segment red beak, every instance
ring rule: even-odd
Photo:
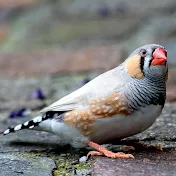
[[[152,59],[151,65],[155,66],[156,65],[165,65],[167,58],[167,52],[162,48],[156,48],[155,51],[154,50],[152,57],[153,55],[153,61]]]

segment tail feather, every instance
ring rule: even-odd
[[[6,135],[10,133],[11,133],[24,129],[31,129],[39,125],[41,122],[50,118],[54,118],[53,117],[57,112],[57,114],[61,114],[64,112],[58,112],[50,111],[40,116],[38,116],[31,120],[24,122],[26,123],[20,124],[12,128],[10,127],[2,133],[5,135]]]

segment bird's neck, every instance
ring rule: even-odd
[[[160,80],[144,78],[140,80],[136,79],[128,84],[128,91],[126,95],[126,96],[128,100],[131,95],[131,101],[130,106],[134,109],[139,109],[140,107],[144,107],[148,105],[160,105],[163,107],[165,103],[166,93],[166,84],[164,80],[162,80],[162,77]]]

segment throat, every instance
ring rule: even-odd
[[[145,107],[149,105],[161,105],[161,107],[164,107],[166,96],[166,89],[165,84],[156,84],[152,82],[153,83],[146,83],[146,81],[140,81],[140,84],[139,82],[133,83],[133,84],[129,86],[129,90],[126,94],[127,101],[130,102],[129,105],[130,108],[134,110],[138,110],[142,107]]]

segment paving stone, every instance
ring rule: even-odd
[[[176,175],[176,151],[174,150],[168,150],[170,151],[158,152],[142,152],[135,155],[135,159],[117,159],[115,160],[102,157],[96,158],[95,163],[94,161],[92,175],[95,176],[109,176],[107,175],[116,176],[149,176],[153,175],[158,176],[171,176]]]
[[[3,176],[19,176],[23,175],[28,176],[40,176],[38,175],[45,176],[52,176],[52,172],[55,167],[56,167],[54,161],[51,159],[46,157],[36,158],[30,158],[24,155],[14,154],[15,153],[8,154],[10,153],[3,154],[5,153],[0,153],[0,175]]]

